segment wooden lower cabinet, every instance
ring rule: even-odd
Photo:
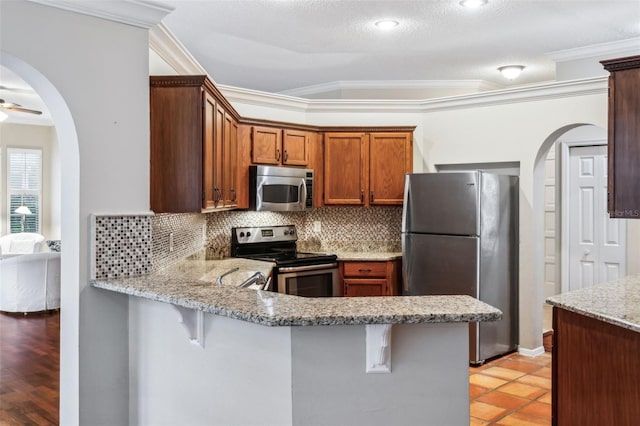
[[[637,425],[640,418],[640,333],[560,308],[554,307],[553,312],[554,341],[552,351],[552,425]]]
[[[344,296],[349,297],[384,296],[391,296],[398,295],[401,278],[401,260],[390,260],[388,261],[345,261],[339,262],[339,274],[344,292]]]

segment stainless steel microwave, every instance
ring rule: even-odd
[[[259,211],[301,211],[313,208],[313,170],[289,167],[269,166],[261,166],[251,165],[249,169],[249,209]]]

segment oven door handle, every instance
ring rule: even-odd
[[[279,273],[291,273],[316,270],[337,268],[337,263],[336,262],[328,264],[311,265],[305,266],[283,267],[279,267],[278,270]]]

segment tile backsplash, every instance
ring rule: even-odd
[[[106,278],[114,278],[151,273],[152,260],[151,227],[151,215],[96,215],[91,218],[93,235],[92,248],[93,254],[92,277],[97,279]]]
[[[205,214],[176,214],[95,216],[93,225],[94,239],[94,277],[99,278],[114,278],[126,276],[144,274],[161,269],[179,260],[194,254],[206,247],[206,257],[219,258],[229,256],[232,227],[247,226],[295,225],[298,231],[299,247],[304,250],[339,251],[400,251],[401,207],[380,207],[370,208],[348,207],[317,208],[309,212],[270,212],[230,211]],[[320,231],[314,231],[316,222],[320,222]]]
[[[295,225],[298,231],[299,244],[305,247],[322,250],[332,250],[332,247],[339,246],[343,250],[357,250],[363,247],[370,251],[399,251],[402,207],[379,207],[371,208],[349,207],[317,208],[309,212],[260,212],[234,211],[213,213],[206,215],[207,225],[207,249],[210,256],[223,257],[229,255],[231,227],[248,226]],[[314,222],[320,222],[321,232],[314,231]]]
[[[158,214],[152,217],[151,221],[152,229],[152,266],[154,271],[161,269],[200,250],[205,246],[206,240],[206,231],[207,223],[205,215],[196,213],[197,214]]]

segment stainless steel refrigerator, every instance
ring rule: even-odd
[[[403,295],[470,295],[503,311],[503,320],[495,322],[470,323],[470,363],[479,364],[490,358],[515,350],[518,340],[518,177],[477,171],[467,172],[410,174],[406,176],[402,226],[403,276]]]

